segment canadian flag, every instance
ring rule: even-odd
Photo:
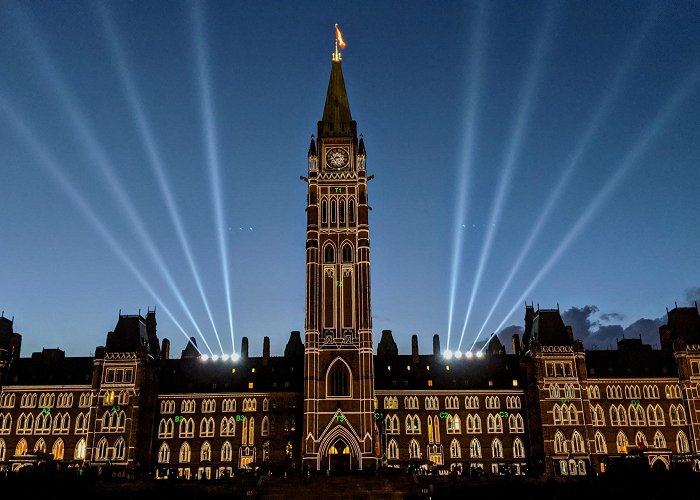
[[[336,38],[341,49],[344,49],[346,45],[343,38],[340,30],[337,23],[336,25],[335,23],[335,28]]]

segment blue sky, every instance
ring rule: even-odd
[[[586,309],[593,329],[612,324],[625,328],[641,318],[659,319],[675,301],[684,306],[700,294],[700,234],[698,216],[700,185],[700,4],[692,1],[450,2],[71,2],[4,2],[0,14],[0,161],[2,165],[0,307],[23,335],[23,356],[46,347],[60,347],[70,355],[89,355],[116,323],[117,315],[157,307],[160,337],[170,337],[176,356],[196,330],[181,304],[185,303],[212,351],[221,351],[160,185],[155,158],[174,205],[224,350],[231,352],[231,323],[238,351],[242,335],[250,338],[252,355],[261,353],[263,336],[270,336],[273,354],[281,354],[291,330],[303,330],[304,298],[305,175],[308,140],[321,116],[330,69],[334,24],[339,23],[347,42],[342,64],[351,108],[366,141],[370,184],[374,337],[391,328],[401,352],[410,352],[410,335],[419,334],[421,351],[429,351],[433,333],[440,333],[443,347],[457,348],[468,309],[469,317],[461,349],[469,348],[483,324],[482,339],[500,326],[523,325],[524,301],[565,311]],[[231,318],[229,323],[215,200],[221,194],[221,219],[229,271]],[[212,159],[218,167],[217,191],[212,189]],[[525,246],[519,267],[503,288]],[[537,224],[549,202],[548,217]]]

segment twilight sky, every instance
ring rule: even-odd
[[[44,347],[61,347],[69,355],[90,355],[115,325],[118,313],[133,314],[156,306],[159,336],[170,338],[175,357],[198,328],[215,354],[222,353],[201,295],[205,296],[224,351],[231,352],[231,324],[238,352],[241,336],[249,336],[252,356],[261,354],[263,336],[271,337],[272,355],[281,355],[291,330],[304,330],[305,184],[307,144],[323,112],[336,22],[344,33],[343,68],[351,109],[366,142],[368,173],[377,176],[369,185],[374,332],[391,329],[402,353],[410,352],[410,335],[418,333],[421,351],[428,352],[434,332],[451,349],[468,350],[481,330],[481,339],[505,327],[523,324],[524,302],[560,310],[588,347],[606,348],[627,331],[655,344],[666,309],[700,299],[700,4],[696,1],[639,1],[338,2],[4,1],[0,10],[0,169],[3,189],[0,198],[0,307],[23,335],[23,357]],[[230,287],[230,320],[221,253],[224,249]]]

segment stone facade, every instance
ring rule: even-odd
[[[306,468],[315,470],[437,466],[464,474],[598,475],[631,459],[654,468],[697,467],[700,445],[700,317],[697,306],[667,311],[668,322],[659,331],[661,346],[657,351],[635,339],[621,339],[616,350],[587,352],[557,311],[525,308],[523,337],[514,336],[512,353],[508,353],[495,336],[475,355],[446,359],[440,351],[439,336],[433,337],[433,353],[420,355],[415,335],[411,354],[399,354],[391,331],[385,330],[374,351],[371,308],[368,181],[365,144],[350,113],[339,52],[335,52],[323,116],[308,151],[307,203],[305,332],[292,332],[283,356],[271,356],[267,337],[260,357],[248,357],[248,339],[243,337],[239,360],[205,360],[193,337],[178,359],[170,355],[169,341],[157,339],[155,310],[144,315],[119,315],[115,328],[91,357],[67,358],[60,349],[46,349],[27,358],[21,358],[21,335],[13,331],[13,321],[0,316],[0,471],[14,472],[49,461],[64,469],[109,468],[125,475],[152,475],[156,477],[223,478],[252,467]]]

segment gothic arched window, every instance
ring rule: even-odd
[[[327,202],[324,198],[321,203],[321,220],[323,224],[327,224]]]
[[[328,396],[341,397],[350,396],[350,373],[346,364],[339,359],[334,362],[329,370],[327,381],[328,385],[327,391]]]
[[[327,244],[324,250],[324,262],[327,263],[331,263],[335,262],[335,255],[334,248],[331,244]]]
[[[353,199],[349,199],[348,210],[348,217],[349,221],[351,224],[355,222],[355,203]]]
[[[336,202],[337,201],[333,200],[331,202],[331,223],[334,224],[336,223]]]
[[[347,244],[343,246],[342,251],[342,261],[345,262],[352,262],[352,250],[351,245]]]
[[[339,220],[341,224],[345,224],[345,201],[340,199],[339,204]]]

